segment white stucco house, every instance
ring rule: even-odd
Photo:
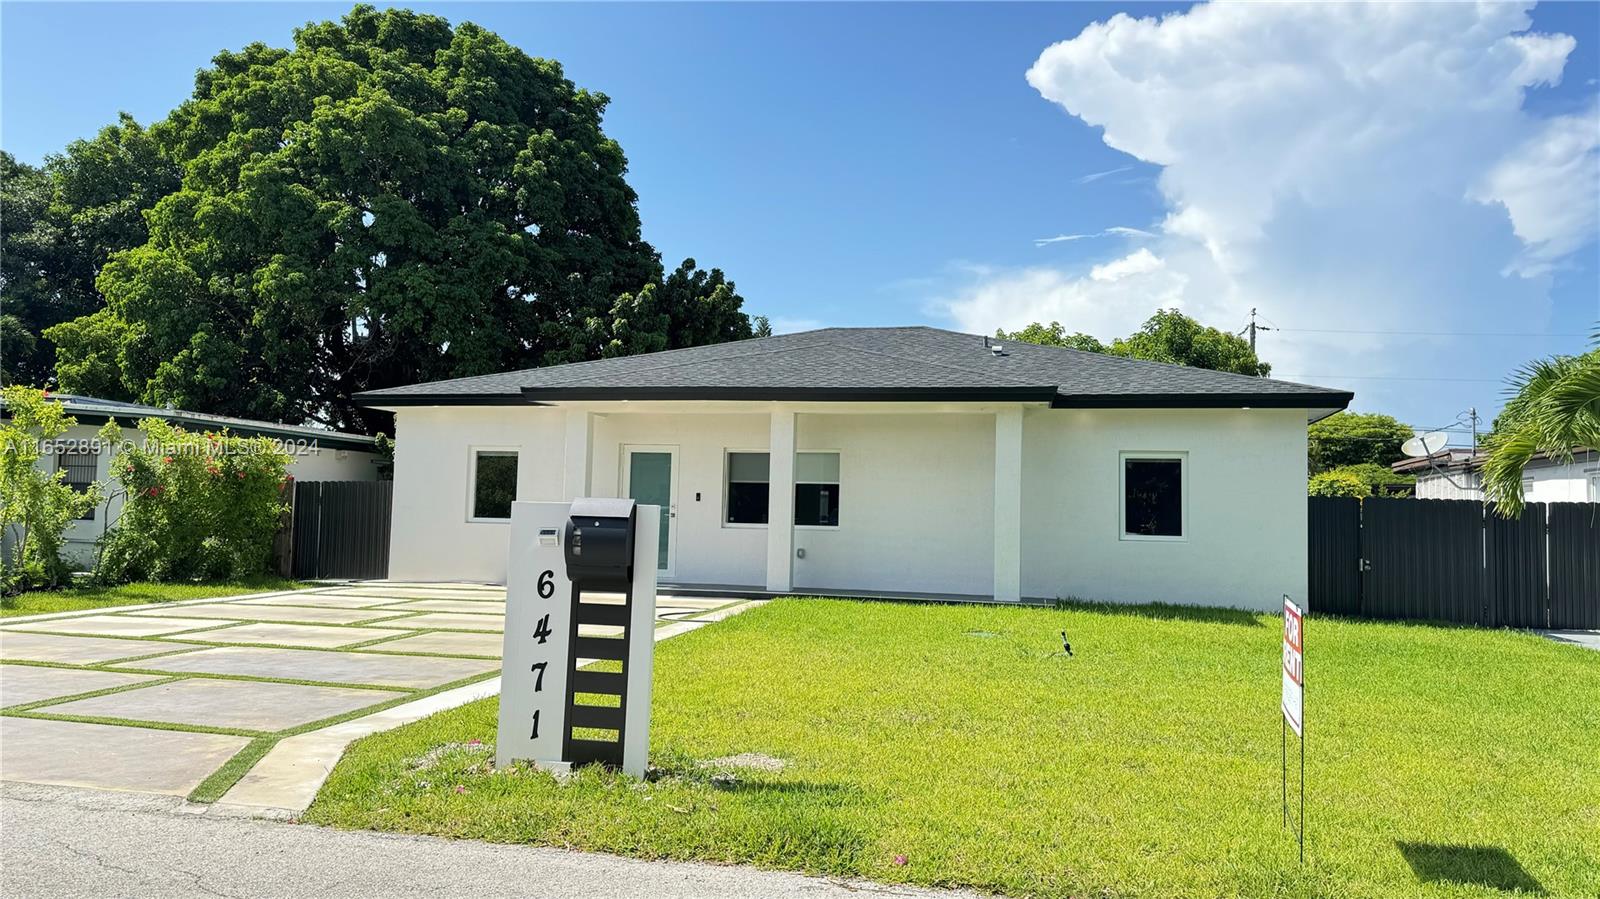
[[[273,438],[292,457],[287,472],[299,481],[377,480],[381,459],[370,436],[185,411],[69,394],[51,394],[77,422],[42,455],[38,464],[52,471],[65,470],[67,482],[85,490],[92,482],[111,483],[110,466],[114,450],[97,441],[100,428],[114,418],[123,430],[124,441],[142,443],[145,434],[136,427],[141,419],[162,419],[192,432],[227,430],[240,436]],[[93,564],[95,542],[116,520],[122,509],[122,499],[114,494],[86,517],[69,525],[62,554],[85,568]],[[11,537],[8,533],[6,547],[9,551]]]
[[[1572,459],[1565,461],[1538,455],[1524,467],[1522,474],[1522,491],[1526,502],[1600,502],[1600,451],[1587,448],[1575,448]],[[1420,499],[1456,499],[1483,500],[1480,469],[1487,456],[1465,448],[1448,448],[1430,456],[1403,460],[1390,466],[1395,472],[1416,476],[1415,496]]]
[[[955,596],[1012,601],[1063,597],[1280,609],[1282,594],[1304,596],[1307,574],[1306,423],[1347,407],[1352,394],[1311,386],[1028,344],[998,345],[988,338],[923,327],[833,329],[366,392],[356,401],[397,414],[391,579],[503,582],[507,568],[510,500],[562,501],[579,496],[626,496],[663,507],[658,576],[664,585],[766,593]]]

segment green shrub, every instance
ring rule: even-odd
[[[66,432],[77,420],[65,414],[62,403],[49,401],[47,391],[14,385],[0,390],[6,416],[0,423],[0,532],[15,543],[0,555],[0,594],[10,594],[33,587],[58,585],[70,579],[70,567],[59,557],[66,529],[99,501],[98,485],[81,493],[64,482],[65,471],[46,471],[38,465],[46,445]]]
[[[1308,484],[1308,494],[1318,496],[1353,496],[1364,497],[1378,495],[1409,495],[1414,488],[1415,477],[1396,473],[1385,466],[1373,463],[1363,463],[1343,466],[1312,476]],[[1361,486],[1359,492],[1352,492],[1357,484]]]
[[[268,570],[278,521],[286,506],[280,501],[290,457],[268,438],[244,438],[226,433],[192,433],[158,419],[145,419],[138,424],[145,437],[142,445],[125,445],[111,467],[124,495],[124,507],[113,529],[103,538],[96,576],[99,581],[218,579],[258,575]],[[113,424],[101,433],[109,444],[121,440]]]
[[[1347,471],[1335,470],[1312,476],[1308,483],[1308,495],[1315,496],[1354,497],[1359,498],[1371,496],[1371,488],[1357,475]]]

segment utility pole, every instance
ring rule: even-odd
[[[1250,320],[1245,329],[1248,333],[1249,344],[1253,354],[1257,351],[1257,330],[1264,331],[1274,330],[1274,328],[1264,325],[1258,325],[1256,320],[1257,314],[1257,309],[1254,306],[1250,311]]]
[[[1476,458],[1478,447],[1478,432],[1479,416],[1475,407],[1469,407],[1468,414],[1471,420],[1472,436],[1472,457]]]

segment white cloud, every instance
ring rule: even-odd
[[[1112,175],[1118,174],[1130,171],[1134,168],[1130,165],[1126,165],[1111,169],[1087,174],[1075,179],[1075,183],[1082,185],[1090,183]]]
[[[1072,242],[1087,239],[1114,236],[1152,238],[1157,236],[1150,232],[1135,228],[1123,226],[1113,226],[1098,232],[1090,233],[1060,234],[1053,237],[1034,239],[1034,245],[1041,247],[1057,243]]]
[[[1093,266],[1090,272],[1090,278],[1095,281],[1112,282],[1154,272],[1164,267],[1163,261],[1145,248],[1141,248],[1132,254],[1110,262]]]
[[[1098,236],[1095,234],[1060,234],[1054,237],[1034,239],[1035,246],[1044,246],[1057,243],[1066,242],[1071,242]]]
[[[819,329],[825,326],[821,320],[807,318],[793,318],[780,316],[769,319],[774,334],[786,334]]]
[[[1160,260],[1143,248],[1126,257],[1094,268],[1094,274],[1087,279],[1047,267],[1037,267],[973,278],[957,297],[943,302],[934,310],[955,318],[966,330],[990,334],[997,328],[1017,329],[1031,322],[1061,322],[1074,331],[1083,331],[1100,336],[1125,335],[1138,327],[1156,307],[1182,306],[1187,276],[1167,270]]]
[[[1101,131],[1105,144],[1162,169],[1157,182],[1167,214],[1146,252],[1108,261],[1087,271],[1029,269],[977,279],[945,303],[950,316],[966,329],[985,332],[1052,318],[1102,337],[1118,336],[1155,309],[1182,300],[1190,313],[1220,327],[1235,327],[1254,305],[1285,326],[1433,330],[1538,330],[1548,315],[1549,268],[1595,238],[1600,192],[1596,111],[1542,120],[1522,108],[1526,90],[1558,83],[1575,42],[1569,35],[1531,33],[1525,5],[1457,4],[1209,4],[1159,18],[1117,15],[1043,51],[1026,78],[1041,95]],[[1275,369],[1385,375],[1460,363],[1443,344],[1396,346],[1396,338],[1370,341],[1280,333],[1266,347]],[[1496,374],[1519,362],[1525,347],[1509,346],[1502,357],[1474,353],[1474,364]]]
[[[1505,206],[1515,232],[1527,248],[1510,267],[1523,275],[1537,275],[1548,271],[1554,262],[1578,249],[1600,224],[1600,197],[1573,193],[1573,187],[1595,182],[1600,168],[1600,104],[1582,113],[1557,117],[1500,161],[1471,193],[1475,200]]]

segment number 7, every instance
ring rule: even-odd
[[[535,692],[541,692],[543,676],[548,665],[548,661],[533,664],[530,671],[537,672],[535,688]]]

